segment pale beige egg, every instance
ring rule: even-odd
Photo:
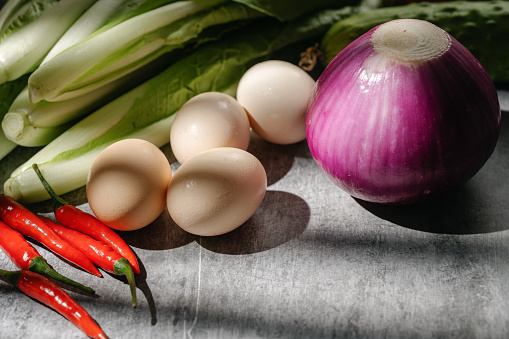
[[[231,96],[223,93],[215,92],[205,92],[197,95],[185,103],[177,113],[171,127],[170,143],[176,159],[182,164],[193,155],[212,148],[221,147],[233,147],[246,150],[248,146],[250,137],[250,127],[249,120],[245,111],[241,105]]]
[[[172,176],[171,167],[164,153],[152,143],[139,139],[126,139],[117,142],[104,149],[94,161],[89,172],[86,188],[88,202],[95,216],[108,226],[116,230],[127,231],[139,229],[146,226],[152,222],[163,212],[166,205],[166,191]]]
[[[314,78],[297,66],[288,62],[279,60],[269,60],[257,64],[250,68],[242,77],[238,85],[236,97],[238,101],[247,111],[253,131],[267,141],[278,144],[291,144],[304,140],[306,136],[305,119],[309,100],[315,84]]]
[[[177,169],[170,183],[167,194],[167,209],[174,222],[187,232],[203,236],[212,236],[230,232],[244,223],[253,215],[260,205],[265,195],[267,183],[267,177],[264,167],[256,157],[246,151],[235,148],[215,148],[200,153],[190,158]]]

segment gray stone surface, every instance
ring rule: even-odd
[[[139,306],[131,309],[129,291],[125,281],[105,273],[101,280],[70,266],[52,254],[37,247],[55,269],[96,289],[100,297],[92,298],[71,292],[77,301],[88,310],[111,338],[509,338],[509,213],[508,204],[509,182],[509,126],[504,113],[500,140],[492,157],[481,171],[470,181],[456,190],[427,203],[403,207],[377,206],[356,201],[335,187],[318,168],[311,157],[305,142],[289,146],[275,146],[255,138],[249,148],[265,165],[269,180],[268,192],[260,209],[245,225],[226,235],[209,238],[192,236],[180,230],[165,213],[156,222],[142,230],[121,234],[137,253],[143,272],[137,277]],[[0,339],[86,338],[84,334],[52,310],[28,298],[6,283],[0,282]],[[24,156],[19,151],[2,161],[0,173],[3,177]],[[83,189],[66,196],[86,210]],[[7,257],[0,253],[0,268],[15,269]],[[31,207],[40,212],[49,212],[52,206],[43,203]],[[507,92],[500,92],[502,101],[508,102]]]

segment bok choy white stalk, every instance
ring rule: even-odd
[[[6,36],[36,20],[46,10],[50,8],[60,1],[58,0],[8,0],[0,10],[0,42]]]
[[[325,11],[286,24],[271,19],[266,22],[259,22],[224,36],[220,41],[206,44],[171,65],[160,74],[104,106],[69,129],[37,153],[23,165],[18,168],[5,183],[3,192],[25,203],[41,201],[49,198],[31,166],[34,163],[38,163],[40,169],[58,194],[62,194],[85,185],[88,171],[95,157],[106,147],[116,141],[131,137],[142,138],[160,146],[169,142],[171,124],[175,113],[186,101],[197,94],[208,91],[219,91],[234,94],[238,81],[247,68],[256,62],[269,57],[271,53],[292,43],[322,34],[334,22],[347,15],[345,11]]]
[[[34,104],[29,100],[27,87],[17,97],[2,120],[2,129],[6,138],[18,145],[30,147],[33,147],[46,145],[67,129],[78,118],[100,107],[109,101],[109,94],[114,92],[119,85],[116,83],[112,83],[99,90],[94,91],[86,95],[64,101],[56,102],[47,102],[45,101]]]
[[[84,94],[128,73],[153,60],[164,53],[181,47],[197,38],[206,28],[232,22],[258,17],[262,14],[243,5],[235,3],[216,4],[225,1],[218,0],[214,1],[179,1],[158,8],[134,17],[98,34],[91,37],[59,54],[36,70],[29,79],[29,91],[31,102],[37,102],[42,100],[57,101]]]
[[[126,6],[128,0],[98,0],[82,15],[75,22],[61,37],[52,48],[41,63],[43,64],[64,50],[86,38],[102,26],[107,23],[110,18],[120,10]]]
[[[126,90],[135,86],[129,83],[135,83],[140,74],[133,72],[132,76],[124,77],[86,95],[58,102],[52,102],[42,101],[34,104],[29,100],[28,88],[22,91],[15,100],[2,121],[2,128],[7,138],[16,144],[30,147],[46,145],[69,127],[76,119],[97,109]],[[153,6],[162,5],[173,0],[153,1],[150,7],[147,6],[148,0],[100,0],[95,3],[72,25],[56,43],[41,63],[42,65],[64,50],[81,41],[107,24],[111,25],[113,20],[117,24],[135,15],[140,11],[153,9]]]
[[[8,110],[10,105],[16,97],[17,93],[21,91],[25,85],[28,78],[28,74],[16,80],[5,83],[0,85],[0,119],[2,119]],[[17,145],[10,140],[6,138],[2,130],[0,130],[0,160],[2,159],[14,149]]]
[[[70,0],[61,0],[61,1],[45,11],[35,20],[18,30],[6,36],[0,43],[0,83],[17,79],[19,77],[32,71],[40,62],[48,52],[69,27],[96,1],[94,0],[82,0],[78,1]]]

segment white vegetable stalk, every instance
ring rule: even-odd
[[[14,177],[26,170],[31,168],[31,164],[36,163],[40,164],[46,162],[64,152],[82,147],[91,140],[101,136],[118,123],[125,114],[127,114],[134,104],[136,100],[140,99],[146,91],[147,82],[130,91],[128,94],[121,96],[110,103],[102,107],[92,114],[88,116],[69,129],[62,135],[55,139],[12,173],[10,177]]]
[[[19,145],[29,147],[41,146],[46,145],[68,128],[70,123],[86,114],[90,113],[108,102],[126,89],[132,87],[130,83],[135,83],[138,78],[143,79],[142,75],[135,72],[128,76],[108,84],[85,95],[67,100],[56,102],[42,101],[34,104],[29,100],[28,88],[21,92],[13,103],[2,121],[2,127],[6,138]],[[99,0],[88,9],[66,32],[53,47],[41,63],[42,65],[64,50],[85,39],[109,22],[113,18],[146,2],[148,0]],[[148,72],[145,68],[143,71]]]
[[[8,35],[14,30],[19,29],[35,20],[47,10],[60,1],[58,0],[8,0],[0,11],[0,41],[4,39],[4,34]]]
[[[78,157],[72,158],[67,161],[55,162],[49,162],[39,165],[40,169],[47,181],[52,183],[52,187],[58,194],[62,194],[85,185],[89,170],[94,160],[109,144],[106,144],[101,147],[97,148]],[[35,172],[31,170],[26,172],[16,181],[16,185],[8,186],[6,193],[14,197],[30,196],[30,201],[42,201],[49,198],[48,193],[40,188],[40,181]],[[155,145],[160,147],[168,143],[170,130],[174,115],[168,117],[124,137],[127,138],[136,138],[149,141]],[[37,163],[36,158],[31,162]],[[112,142],[120,140],[125,138],[120,138]],[[162,136],[168,135],[167,139]]]
[[[6,26],[8,26],[9,20],[14,16],[17,11],[19,11],[22,7],[27,5],[27,1],[25,0],[8,0],[1,9],[0,12],[0,37]]]
[[[117,140],[113,139],[86,152],[80,156],[73,157],[65,161],[47,161],[61,157],[65,158],[66,151],[72,154],[73,150],[84,146],[92,140],[101,136],[117,125],[122,118],[132,109],[137,100],[141,99],[150,87],[148,83],[144,84],[104,106],[93,114],[87,117],[58,137],[12,173],[11,179],[6,182],[4,188],[5,193],[17,198],[30,197],[30,201],[39,201],[49,199],[47,193],[42,189],[38,178],[30,164],[38,163],[41,171],[57,193],[62,194],[85,185],[89,169],[99,153],[110,144]],[[144,128],[135,131],[124,136],[118,140],[131,137],[147,140],[159,147],[169,142],[169,134],[174,115],[170,116]]]
[[[227,9],[218,13],[214,10],[209,10],[224,0],[202,2],[188,1],[179,1],[144,13],[123,22],[84,41],[70,48],[43,65],[32,74],[29,80],[29,94],[32,102],[37,102],[42,100],[53,101],[58,101],[85,94],[93,89],[104,85],[132,71],[153,60],[166,52],[179,47],[197,37],[202,30],[209,26],[260,16],[259,12],[251,10],[240,4],[229,4]],[[188,25],[186,30],[181,29],[182,24]]]
[[[20,93],[11,106],[9,111],[4,117],[2,124],[2,128],[6,138],[18,145],[29,147],[34,147],[46,145],[67,129],[74,120],[104,105],[108,100],[109,95],[122,85],[114,82],[100,89],[83,96],[59,102],[47,102],[45,101],[34,104],[29,100],[28,87]]]
[[[0,83],[13,80],[33,70],[63,34],[95,1],[93,0],[63,0],[46,11],[36,20],[19,30],[8,36],[0,42]]]
[[[45,63],[64,50],[86,38],[93,33],[103,25],[126,4],[130,0],[99,0],[94,4],[82,15],[78,19],[62,36],[45,57],[41,64]]]
[[[2,133],[0,133],[0,159],[2,159],[14,149],[17,145],[17,144],[6,138],[4,134]]]

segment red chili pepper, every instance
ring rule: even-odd
[[[89,259],[53,232],[39,217],[22,205],[15,201],[12,197],[5,195],[0,195],[0,217],[7,225],[21,233],[38,241],[46,246],[50,250],[82,268],[86,271],[97,276],[102,277],[99,271]]]
[[[51,268],[44,259],[30,243],[26,241],[22,234],[14,230],[4,223],[0,221],[0,247],[17,267],[23,270],[28,270],[45,275],[90,294],[95,294],[95,291],[91,288],[83,285],[60,274]]]
[[[88,257],[93,262],[100,267],[109,272],[118,275],[124,275],[127,279],[131,291],[132,301],[132,306],[137,307],[136,288],[135,281],[133,272],[129,262],[109,246],[100,241],[98,241],[87,235],[75,230],[70,229],[44,217],[40,218],[56,233],[62,238],[67,241],[73,246]]]
[[[68,294],[57,285],[41,275],[34,272],[26,271],[10,271],[0,270],[0,276],[5,278],[11,283],[28,296],[37,300],[56,311],[67,319],[91,338],[106,339],[107,337],[103,331],[86,310],[81,306]]]
[[[135,255],[130,248],[120,236],[94,216],[68,203],[56,194],[49,184],[45,179],[36,164],[32,164],[34,169],[46,190],[57,203],[62,205],[55,210],[55,217],[58,222],[65,226],[76,230],[90,236],[95,239],[103,242],[109,245],[119,254],[128,260],[135,274],[140,273],[138,262]]]

